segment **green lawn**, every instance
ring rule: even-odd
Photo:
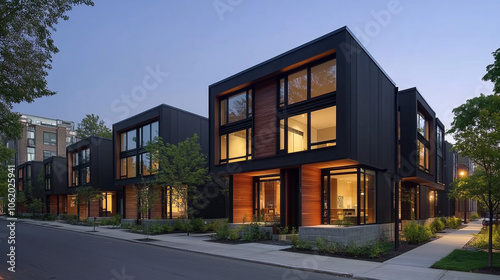
[[[463,250],[456,249],[446,257],[435,263],[432,267],[440,269],[462,271],[468,272],[478,270],[476,269],[484,268],[488,266],[488,256],[487,252],[481,251],[475,252]],[[500,253],[493,253],[493,267],[500,267]]]

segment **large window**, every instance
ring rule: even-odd
[[[324,173],[323,180],[323,224],[363,224],[376,223],[376,176],[374,171],[363,169],[365,168],[350,168],[352,169],[332,170]]]
[[[49,132],[45,132],[43,133],[44,139],[44,145],[48,145],[55,146],[57,145],[57,135],[58,134]]]
[[[127,151],[132,150],[137,148],[137,130],[135,129],[127,132],[121,133],[120,137],[121,143],[120,148],[121,146],[121,151]]]
[[[53,156],[55,156],[58,154],[54,151],[43,151],[43,158],[45,159],[49,158]]]
[[[437,177],[437,182],[440,183],[444,183],[443,174],[443,169],[444,171],[443,165],[443,161],[442,157],[438,155],[437,158]]]
[[[280,120],[280,150],[286,151],[291,153],[313,149],[328,147],[336,145],[336,106],[326,108],[322,109],[285,118]]]
[[[232,162],[243,161],[251,159],[251,128],[225,134],[220,136],[220,144],[221,150],[220,163],[228,163]]]
[[[121,161],[121,178],[133,178],[137,176],[136,160],[136,156],[129,156],[131,157],[122,158]]]
[[[35,146],[35,127],[30,125],[31,126],[27,126],[27,145],[33,147]]]
[[[443,150],[444,134],[443,129],[439,126],[437,126],[437,149],[441,151]]]
[[[80,164],[85,164],[90,162],[90,148],[86,148],[86,149],[80,151]]]
[[[419,111],[417,114],[417,130],[419,134],[425,138],[423,139],[429,140],[429,127],[428,122],[425,116],[422,112]]]
[[[429,172],[429,150],[426,144],[423,142],[419,140],[417,144],[417,149],[418,161],[419,169],[423,170],[424,171]]]
[[[271,176],[269,177],[262,177],[255,181],[254,196],[254,215],[261,220],[271,222],[280,222],[280,176]]]
[[[159,132],[158,123],[157,121],[150,124],[148,124],[140,128],[139,132],[142,136],[141,143],[141,147],[142,147],[146,146],[149,142],[155,140],[155,138],[159,137]]]
[[[35,161],[35,148],[31,147],[27,147],[27,161]]]
[[[280,107],[295,104],[310,99],[330,93],[335,92],[337,84],[336,79],[336,59],[333,59],[326,61],[292,73],[280,79],[279,86],[279,97]]]
[[[52,164],[48,163],[44,165],[45,174],[44,175],[44,186],[45,190],[51,190],[51,165]]]
[[[252,90],[250,89],[229,96],[229,97],[220,100],[220,125],[224,125],[247,119],[252,116]]]

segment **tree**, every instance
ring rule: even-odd
[[[92,136],[97,136],[107,138],[112,138],[112,133],[110,128],[106,127],[104,120],[99,120],[99,116],[94,116],[94,114],[87,114],[85,118],[79,123],[76,131],[78,139],[83,139]]]
[[[66,13],[71,10],[74,5],[84,4],[93,6],[93,2],[89,0],[68,0],[64,1],[54,0],[35,0],[31,1],[11,0],[0,0],[0,85],[0,134],[4,134],[11,139],[18,139],[23,127],[19,122],[19,116],[11,111],[12,104],[23,102],[31,103],[37,98],[54,95],[56,93],[48,89],[46,80],[47,70],[51,70],[52,55],[59,51],[50,34],[54,31],[59,19],[68,20]]]
[[[496,51],[492,53],[495,59],[494,63],[487,66],[486,68],[487,72],[482,79],[484,81],[490,81],[494,83],[494,87],[493,92],[497,94],[500,94],[500,48],[496,50]]]
[[[74,201],[77,206],[78,217],[80,217],[80,205],[84,204],[84,202],[87,206],[88,216],[90,215],[90,206],[91,202],[95,201],[99,201],[102,197],[102,194],[100,190],[96,189],[91,186],[85,186],[83,187],[78,187],[76,191],[74,193]]]
[[[496,213],[500,202],[500,95],[490,95],[486,96],[482,94],[480,96],[467,100],[465,104],[453,109],[454,117],[451,129],[447,132],[451,133],[456,141],[454,148],[461,154],[470,158],[478,167],[474,175],[463,179],[457,180],[452,187],[452,196],[457,197],[467,197],[481,200],[487,207],[491,218]],[[492,222],[489,226],[488,266],[492,269]]]
[[[9,177],[8,176],[9,172],[8,167],[9,164],[12,164],[12,160],[14,155],[14,150],[10,149],[3,145],[0,145],[0,197],[4,197],[3,198],[4,211],[7,207],[8,203],[8,181]]]
[[[151,160],[150,168],[151,172],[155,174],[154,178],[150,180],[151,184],[164,187],[168,185],[168,191],[179,208],[186,210],[185,217],[189,219],[188,195],[193,194],[196,187],[207,183],[210,179],[208,171],[206,156],[201,153],[201,148],[198,135],[194,133],[194,136],[186,139],[186,140],[177,144],[164,143],[160,137],[156,138],[151,142],[146,145],[145,150],[149,153]],[[197,199],[193,196],[191,199]]]

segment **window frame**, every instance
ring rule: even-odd
[[[46,145],[53,146],[57,146],[57,133],[45,131],[43,133],[43,144]],[[54,136],[53,138],[49,136]],[[50,137],[45,137],[48,136]],[[46,139],[47,138],[49,139]]]
[[[337,70],[338,62],[336,58],[336,54],[334,54],[310,63],[306,65],[289,71],[283,75],[279,76],[277,80],[277,105],[278,109],[282,109],[290,107],[300,106],[304,103],[307,103],[315,100],[324,98],[328,96],[336,95],[338,88]],[[331,60],[335,60],[335,90],[330,92],[324,93],[315,97],[311,97],[311,69],[324,63],[325,63]],[[289,99],[288,76],[306,70],[307,87],[306,92],[306,96],[305,100],[289,104]],[[283,93],[283,100],[281,100],[281,93]],[[283,88],[281,83],[283,80]]]
[[[241,89],[226,95],[218,99],[219,105],[218,113],[219,119],[219,127],[232,126],[230,125],[236,124],[247,121],[253,118],[253,109],[254,91],[253,87],[246,87],[248,88]],[[231,122],[229,122],[229,104],[230,99],[239,95],[245,93],[245,97],[246,103],[245,113],[246,117],[242,119]],[[222,107],[222,103],[224,103],[225,110],[224,111],[224,122],[223,124]]]
[[[253,153],[253,149],[251,148],[252,142],[253,130],[250,126],[249,128],[238,129],[238,130],[228,132],[223,134],[219,134],[219,164],[224,164],[242,161],[247,161],[252,159]],[[229,147],[229,135],[238,132],[246,130],[245,149],[245,154],[246,155],[232,158],[229,157],[230,150]],[[226,136],[226,151],[225,155],[226,155],[225,159],[222,159],[222,140],[221,140],[223,136]]]
[[[44,150],[43,153],[43,158],[44,160],[51,157],[56,156],[57,156],[57,152],[55,151]],[[47,153],[50,153],[49,156],[46,156]]]
[[[282,117],[278,116],[277,123],[278,123],[277,134],[277,144],[278,154],[290,154],[310,151],[319,149],[332,148],[336,147],[337,141],[337,134],[335,139],[311,143],[311,113],[319,111],[325,109],[335,108],[337,111],[336,103],[329,102],[329,103],[322,105],[318,107],[311,108],[307,108],[308,110],[302,112],[296,113],[282,114]],[[307,126],[306,131],[302,132],[308,134],[305,140],[307,143],[306,145],[307,149],[300,151],[293,152],[289,152],[288,142],[288,136],[290,129],[288,125],[288,120],[293,117],[297,116],[302,114],[306,114],[307,122]],[[322,145],[324,144],[334,144],[330,146],[318,148],[311,148],[315,146]],[[337,128],[337,116],[335,116],[335,124],[335,128]],[[281,134],[282,129],[284,135],[283,142]],[[282,126],[281,121],[283,121],[283,129]]]

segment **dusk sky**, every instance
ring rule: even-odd
[[[453,118],[452,109],[480,93],[491,94],[493,83],[481,81],[487,65],[493,63],[492,53],[500,47],[500,1],[275,1],[253,0],[151,1],[95,0],[95,7],[77,6],[69,13],[70,21],[61,21],[52,35],[60,52],[54,56],[48,79],[48,88],[58,92],[55,96],[41,98],[30,104],[24,103],[13,106],[15,112],[78,122],[87,114],[94,113],[104,119],[109,127],[116,122],[163,103],[208,117],[208,86],[241,71],[344,26],[350,29],[400,89],[416,87],[448,129]]]

